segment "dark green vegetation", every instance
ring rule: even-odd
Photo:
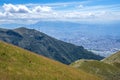
[[[48,35],[45,34],[40,32],[33,29],[29,29],[25,28],[21,27],[23,28],[19,28],[12,30],[4,29],[0,29],[0,40],[3,40],[4,41],[18,46],[31,51],[42,55],[47,57],[61,62],[66,64],[70,64],[70,63],[75,61],[79,59],[94,59],[99,60],[103,59],[103,57],[96,55],[91,52],[88,51],[81,46],[76,46],[72,44],[61,41],[48,36]]]
[[[54,61],[39,55],[33,53],[17,47],[0,41],[0,80],[101,80],[97,77],[82,71],[76,69],[63,64],[56,61]]]
[[[118,52],[114,54],[109,57],[104,59],[105,60],[100,61],[92,60],[79,60],[71,64],[71,66],[75,67],[86,72],[93,74],[100,77],[104,78],[104,80],[120,80],[120,52]]]

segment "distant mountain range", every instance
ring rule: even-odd
[[[43,32],[49,35],[50,36],[54,37],[60,40],[70,43],[80,46],[82,46],[91,51],[102,56],[104,56],[106,57],[110,55],[115,52],[119,51],[120,49],[120,24],[119,22],[105,23],[99,23],[101,24],[95,23],[79,23],[81,22],[77,23],[73,22],[57,21],[40,21],[34,24],[27,24],[29,25],[21,24],[0,24],[0,27],[5,28],[17,28],[23,26],[28,28],[35,29],[39,31]]]
[[[111,54],[116,52],[120,50],[120,24],[119,22],[107,23],[103,23],[99,24],[95,23],[79,23],[69,22],[53,21],[41,21],[35,24],[30,25],[32,29],[33,28],[36,29],[45,33],[60,40],[71,43],[76,45],[81,46],[81,45],[87,49],[94,52],[95,53],[100,55],[103,56],[107,57],[111,55]]]
[[[70,64],[70,63],[75,61],[79,59],[93,59],[100,60],[104,58],[100,56],[93,53],[89,51],[88,51],[81,46],[76,46],[72,44],[61,41],[51,37],[41,32],[37,31],[33,29],[29,29],[22,27],[21,28],[13,29],[4,29],[0,28],[0,40],[16,45],[23,48],[31,51],[42,55],[47,57],[61,62],[66,64]]]

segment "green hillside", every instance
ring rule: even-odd
[[[120,67],[120,51],[110,56],[109,57],[102,60],[103,62],[117,66],[119,69]]]
[[[70,65],[86,72],[93,74],[100,77],[104,78],[104,80],[120,80],[120,69],[117,68],[117,67],[103,62],[94,60],[79,60],[75,62]]]
[[[63,64],[49,59],[39,55],[33,53],[17,47],[0,41],[0,80],[101,80],[97,77],[87,73],[73,68]]]

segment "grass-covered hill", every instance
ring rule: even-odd
[[[119,69],[120,67],[120,51],[110,56],[109,57],[102,60],[103,62],[117,66]]]
[[[95,75],[101,77],[105,80],[120,80],[120,66],[119,68],[113,65],[105,63],[103,61],[89,60],[79,60],[75,62],[70,65],[72,66],[79,69],[79,70],[83,70],[84,71]]]
[[[15,46],[0,41],[0,80],[101,80],[97,77],[82,71],[76,69],[63,64],[56,61],[51,60],[42,56],[36,54],[25,50]]]
[[[15,29],[11,30],[7,29],[1,29],[0,27],[0,40],[13,44],[28,50],[39,54],[44,56],[61,62],[66,64],[70,64],[70,63],[75,61],[79,59],[95,59],[100,60],[104,58],[98,55],[93,54],[92,52],[88,51],[81,46],[76,46],[72,44],[61,41],[51,37],[41,32],[37,31],[33,29],[29,29],[22,27],[20,28]]]

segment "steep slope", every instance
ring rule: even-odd
[[[70,64],[70,63],[82,58],[87,59],[95,59],[99,60],[103,59],[103,57],[96,55],[91,52],[88,51],[81,46],[76,46],[72,44],[63,42],[63,41],[58,40],[51,37],[45,34],[40,32],[33,29],[29,29],[21,27],[22,28],[13,29],[15,30],[0,29],[0,40],[2,40],[6,42],[11,43],[18,46],[31,51],[42,55],[47,57],[61,62],[66,64]]]
[[[120,69],[115,66],[99,61],[93,60],[79,60],[75,62],[70,65],[86,72],[93,74],[100,77],[104,78],[104,80],[120,80]]]
[[[120,67],[120,51],[116,53],[102,60],[103,62],[111,64],[117,66],[119,69]]]
[[[72,68],[68,66],[55,61],[49,59],[39,55],[33,53],[17,47],[0,41],[0,80],[100,80],[99,78],[92,75],[76,69]]]

